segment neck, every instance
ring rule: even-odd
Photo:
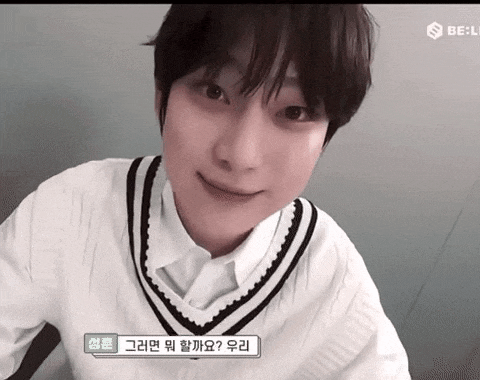
[[[217,258],[229,254],[241,244],[243,243],[253,230],[253,228],[251,228],[246,231],[237,231],[229,229],[222,229],[222,225],[217,226],[218,228],[211,227],[207,228],[203,225],[183,215],[182,208],[178,204],[174,193],[174,198],[175,204],[179,218],[184,228],[195,243],[209,252],[213,258]]]
[[[218,231],[207,231],[201,226],[196,225],[196,224],[182,218],[181,213],[178,214],[185,229],[191,238],[196,244],[209,252],[214,259],[228,254],[238,247],[239,245],[243,243],[253,230],[253,228],[244,232],[227,234],[228,235],[219,235]]]
[[[192,238],[196,243],[198,245],[210,252],[212,258],[220,257],[226,255],[230,253],[245,241],[250,234],[252,230],[250,230],[240,235],[229,239],[218,239],[214,240],[210,239],[206,240],[202,239],[198,239]]]

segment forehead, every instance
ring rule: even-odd
[[[237,69],[242,75],[245,75],[248,66],[252,58],[254,46],[253,42],[253,38],[251,34],[248,34],[242,38],[238,44],[232,48],[227,55],[226,67],[227,66]],[[273,78],[278,75],[283,56],[285,52],[285,38],[282,38],[269,74],[269,77]],[[294,61],[291,60],[285,74],[286,78],[298,78],[298,73]]]
[[[220,69],[217,74],[228,72],[232,70],[234,76],[238,75],[245,80],[249,74],[250,76],[250,81],[259,74],[251,72],[247,74],[250,63],[253,57],[253,43],[243,41],[239,44],[238,44],[226,54]],[[274,82],[279,73],[280,67],[282,61],[284,50],[283,48],[279,48],[274,60],[269,71],[266,75],[263,75],[266,87],[270,87]],[[294,61],[290,61],[282,81],[280,87],[300,87],[299,83],[298,74]],[[257,66],[254,70],[258,70],[258,62],[254,62]]]

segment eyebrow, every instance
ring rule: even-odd
[[[239,62],[236,58],[231,55],[227,53],[226,58],[224,62],[223,68],[230,67],[234,69],[240,73],[244,78],[246,74],[246,67]],[[297,75],[291,76],[285,75],[284,79],[282,83],[282,87],[299,87],[299,80]],[[273,82],[273,78],[271,77],[267,78],[267,80],[269,83]]]

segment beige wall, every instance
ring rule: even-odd
[[[479,345],[480,309],[480,232],[480,106],[480,36],[444,36],[436,40],[426,37],[426,26],[434,21],[444,25],[475,25],[477,33],[480,26],[480,5],[370,5],[369,9],[381,27],[373,71],[374,86],[358,115],[334,137],[324,154],[305,195],[334,217],[349,235],[364,258],[379,289],[385,310],[395,325],[410,357],[412,372],[414,376],[434,366],[434,358],[444,357],[447,367],[458,366]],[[88,160],[109,157],[136,157],[160,152],[159,132],[153,109],[153,57],[151,48],[138,45],[156,32],[169,6],[11,6],[1,5],[0,22],[4,25],[0,42],[0,220],[4,219],[20,201],[43,180],[66,168]]]

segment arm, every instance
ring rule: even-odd
[[[382,313],[377,323],[377,328],[366,345],[353,361],[334,379],[337,380],[410,380],[407,355],[394,327],[388,318]]]
[[[47,323],[54,321],[61,301],[58,296],[57,289],[58,279],[62,263],[61,258],[70,223],[73,200],[68,170],[42,183],[37,190],[24,199],[18,207],[0,227],[0,379],[4,379],[16,372],[33,340]]]
[[[324,342],[313,348],[295,380],[321,379],[336,380],[409,380],[408,365],[408,358],[395,329],[383,310],[378,291],[367,269],[363,259],[346,235],[335,223],[324,217],[325,221],[319,230],[317,240],[313,242],[314,247],[319,247],[320,255],[311,255],[312,259],[310,266],[312,274],[311,280],[330,275],[328,285],[317,284],[317,286],[330,288],[330,295],[322,301],[327,303],[327,315],[319,315],[316,326],[309,331],[310,336],[327,336]],[[316,257],[320,258],[317,263],[313,261]]]
[[[378,290],[368,271],[361,255],[353,247],[349,251],[349,258],[347,276],[351,279],[355,278],[359,287],[346,314],[347,318],[354,322],[357,327],[352,329],[352,333],[363,325],[368,327],[369,334],[362,339],[363,343],[353,358],[333,380],[410,380],[407,354],[393,325],[383,310]]]
[[[46,296],[40,288],[36,286],[31,274],[31,231],[32,219],[35,197],[35,193],[31,193],[14,212],[0,227],[0,354],[0,379],[4,379],[13,374],[18,368],[34,337],[38,334],[45,324],[43,316],[44,310],[42,303]]]
[[[107,160],[89,162],[67,170],[49,179],[40,185],[37,190],[26,198],[15,211],[0,227],[0,380],[7,378],[17,370],[33,340],[43,327],[48,322],[60,329],[61,325],[63,299],[66,295],[65,280],[64,275],[72,262],[78,262],[79,256],[73,256],[78,252],[83,252],[87,240],[94,243],[97,230],[94,221],[102,216],[96,214],[98,204],[104,204],[106,198],[113,196],[112,184],[120,181],[123,186],[124,171],[130,165],[128,160]]]

